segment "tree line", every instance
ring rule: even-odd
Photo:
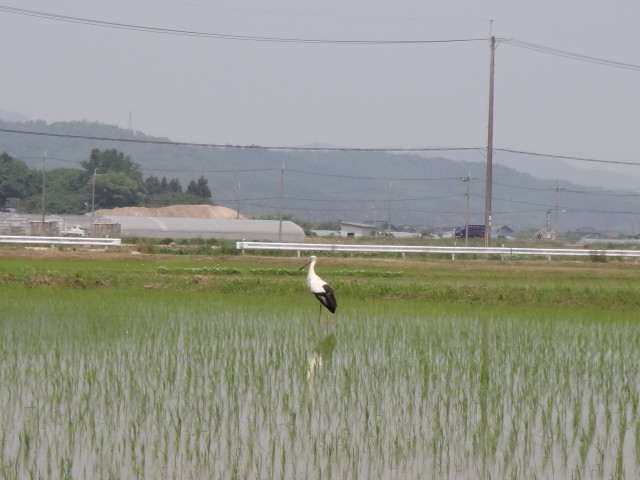
[[[93,149],[88,159],[79,162],[82,168],[58,168],[48,171],[29,168],[24,161],[12,157],[5,152],[0,157],[0,207],[13,208],[20,213],[38,213],[42,211],[44,196],[44,206],[47,213],[67,214],[83,214],[96,209],[107,209],[133,206],[156,207],[180,204],[213,204],[211,199],[212,195],[204,176],[190,182],[185,191],[177,178],[169,179],[152,175],[144,178],[139,165],[132,161],[130,157],[114,149],[101,150]]]

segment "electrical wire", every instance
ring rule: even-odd
[[[321,172],[315,172],[288,168],[285,172],[289,173],[293,172],[301,174],[307,174],[313,176],[324,176],[365,180],[404,181],[442,181],[459,180],[464,177],[439,177],[432,178],[376,177],[334,174],[328,174]],[[626,189],[620,190],[602,190],[594,191],[578,190],[562,188],[560,191],[572,194],[580,194],[593,196],[614,197],[640,197],[640,193]],[[281,171],[281,168],[266,168],[262,169],[230,169],[208,170],[190,170],[202,174],[209,173],[214,173],[218,174],[225,173],[234,174]],[[523,190],[543,192],[554,190],[555,187],[531,187],[519,185],[508,184],[494,181],[492,185],[503,187]],[[140,172],[186,172],[182,169],[140,168]],[[47,160],[52,160],[58,162],[80,165],[82,161],[76,161],[53,157],[47,157]],[[20,160],[38,160],[43,158],[39,156],[31,156],[27,157],[15,157]],[[365,189],[361,189],[357,191],[379,191],[378,186]],[[353,193],[353,190],[338,192],[332,192],[333,194],[338,193]],[[237,187],[230,187],[227,189],[237,190]],[[473,196],[480,197],[478,194],[470,194]],[[403,199],[406,200],[420,200],[417,198],[413,199]],[[308,199],[306,200],[313,201],[318,199]],[[441,198],[439,197],[428,197],[431,198]]]
[[[103,28],[120,29],[155,34],[185,36],[192,37],[225,40],[278,43],[311,44],[368,45],[404,45],[457,43],[487,41],[487,38],[462,38],[431,40],[422,39],[406,40],[358,39],[351,40],[345,39],[334,39],[256,36],[194,31],[116,22],[112,22],[26,9],[0,5],[0,12],[54,21],[94,26]],[[593,56],[576,53],[510,38],[497,38],[498,42],[555,56],[617,68],[640,71],[640,65],[616,61]]]
[[[101,141],[177,146],[200,147],[223,149],[269,150],[280,151],[355,152],[413,152],[458,151],[477,150],[478,147],[385,147],[380,148],[370,147],[323,147],[301,146],[283,146],[241,145],[210,143],[182,142],[156,139],[152,140],[147,139],[106,137],[87,135],[78,135],[31,131],[0,128],[0,132],[12,134],[30,135],[50,137]]]
[[[222,170],[192,170],[192,172],[205,173],[234,173],[232,174],[247,173],[265,172],[276,171],[280,171],[280,168],[264,168],[262,169],[236,169],[230,170],[226,169]],[[140,168],[141,171],[148,172],[179,172],[183,173],[186,171],[183,169],[173,169],[151,168]]]
[[[416,45],[458,43],[487,41],[487,38],[462,38],[431,40],[422,39],[406,40],[358,39],[351,40],[345,39],[334,39],[256,36],[194,31],[105,21],[13,7],[0,4],[0,12],[54,21],[94,26],[104,28],[119,29],[147,33],[224,40],[256,42],[306,44],[369,45]],[[616,61],[588,55],[576,53],[510,38],[496,38],[498,42],[541,53],[610,67],[640,71],[640,65]]]
[[[460,177],[424,178],[419,179],[370,177],[366,176],[351,176],[310,171],[290,168],[285,171],[305,175],[339,177],[367,180],[389,180],[398,181],[407,180],[440,181],[460,180]],[[518,154],[570,160],[631,165],[639,165],[631,162],[610,161],[598,159],[524,151],[520,150],[498,148],[493,150]],[[249,206],[266,209],[280,209],[281,206],[273,207],[267,204],[254,202],[266,202],[282,199],[277,196],[269,196],[260,198],[228,199],[229,202],[237,203],[239,201]],[[568,189],[562,188],[563,193],[603,196],[638,197],[640,194],[627,191],[605,191],[597,192]],[[289,200],[327,203],[333,201],[338,201],[342,203],[370,203],[376,201],[381,201],[380,198],[369,200],[341,200],[310,198],[285,198]],[[395,198],[381,200],[388,204],[409,201],[421,201],[451,197],[464,197],[463,192],[451,195],[401,199]],[[39,135],[88,139],[97,139],[98,137],[56,134],[0,129],[1,132],[31,135]],[[210,173],[243,173],[273,171],[279,171],[281,168],[267,168],[263,169],[240,169],[206,170]],[[100,139],[110,141],[130,141],[140,143],[153,143],[177,145],[196,145],[178,142],[150,140],[105,138]],[[334,208],[334,209],[306,207],[299,208],[288,206],[288,210],[336,212],[352,212],[355,208]],[[625,211],[590,210],[577,210],[563,206],[562,210],[598,214],[637,214],[637,212]],[[497,186],[544,192],[553,191],[554,187],[542,188],[521,186],[494,182]],[[550,205],[521,201],[512,199],[508,202],[540,207],[542,211],[555,208]],[[443,150],[481,150],[477,147],[467,148],[421,148],[420,151]],[[390,149],[354,149],[346,147],[332,149],[342,151],[390,151]],[[47,159],[58,161],[77,164],[82,162],[51,157]],[[281,150],[305,150],[309,147],[276,147]],[[141,171],[184,171],[182,170],[145,168]],[[416,210],[393,208],[392,211],[408,211],[424,212],[424,209]],[[248,146],[250,147],[239,146],[235,148],[260,148],[269,149],[272,147]],[[481,195],[469,193],[472,197],[485,198]],[[502,212],[496,209],[493,213],[504,214],[511,212]],[[321,147],[310,147],[315,150],[327,150]],[[196,144],[200,146],[218,146],[211,144]],[[391,149],[391,151],[403,151],[408,149]],[[40,156],[23,158],[40,159]],[[428,212],[432,214],[442,214],[442,212]],[[496,204],[500,204],[500,199],[496,198]],[[463,212],[453,212],[458,215]]]
[[[498,40],[503,43],[517,47],[531,50],[550,55],[591,63],[617,68],[625,69],[629,70],[640,71],[640,65],[620,62],[606,59],[562,50],[541,45],[508,38],[502,38]]]
[[[344,204],[359,203],[373,203],[377,202],[382,203],[395,203],[411,201],[421,201],[457,197],[464,195],[465,194],[452,194],[448,195],[442,195],[422,197],[406,198],[392,198],[390,199],[379,197],[367,199],[343,199],[308,197],[283,197],[282,200],[287,201],[294,201],[318,203],[328,203],[335,202]],[[218,201],[236,202],[253,201],[280,200],[280,197],[272,196],[274,197],[254,198],[246,198],[242,199],[232,198],[218,198]]]
[[[581,161],[587,162],[602,163],[626,165],[636,166],[640,166],[640,163],[621,161],[606,160],[564,155],[552,154],[512,149],[502,148],[494,148],[494,151],[541,157],[546,157],[548,158],[559,159]]]
[[[324,147],[241,145],[206,143],[180,142],[168,140],[151,140],[128,138],[101,137],[97,136],[64,134],[0,128],[0,132],[12,134],[29,135],[64,138],[116,142],[162,145],[200,147],[226,149],[259,149],[279,151],[295,151],[360,152],[380,152],[399,153],[422,152],[474,151],[485,151],[484,147],[382,147],[378,148],[370,147]],[[506,148],[494,148],[493,151],[549,158],[609,164],[614,164],[634,166],[640,166],[640,163],[589,158],[583,157],[536,152]]]
[[[310,175],[315,176],[320,176],[344,178],[371,180],[400,181],[430,181],[453,180],[458,180],[461,178],[459,177],[424,178],[417,178],[413,177],[409,178],[405,177],[378,177],[360,176],[350,175],[334,174],[322,172],[317,172],[288,168],[285,170],[288,174],[290,172]]]
[[[105,28],[118,29],[156,34],[182,36],[212,39],[257,42],[308,44],[370,45],[401,45],[457,43],[486,41],[486,38],[470,38],[435,40],[391,40],[369,39],[351,40],[337,39],[301,38],[273,37],[227,34],[184,30],[105,21],[64,15],[0,5],[0,12],[55,21],[87,25]]]

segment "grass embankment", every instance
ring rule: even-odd
[[[388,259],[323,257],[317,267],[318,273],[334,287],[342,306],[367,302],[391,302],[398,309],[403,304],[432,304],[468,306],[491,309],[510,308],[573,308],[631,310],[640,308],[640,282],[639,267],[635,263],[617,262],[612,263],[524,261],[510,262],[479,260],[460,261],[417,259],[408,260]],[[190,256],[101,254],[97,255],[50,253],[40,258],[33,254],[28,257],[17,255],[0,257],[0,284],[3,290],[46,289],[96,290],[131,296],[144,291],[146,295],[179,293],[183,295],[239,295],[243,297],[264,296],[292,306],[309,300],[305,284],[305,271],[298,271],[304,260],[293,257],[233,256]]]

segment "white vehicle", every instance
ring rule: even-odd
[[[73,225],[72,227],[66,228],[61,231],[62,236],[66,236],[83,237],[87,234],[84,228],[80,225]]]

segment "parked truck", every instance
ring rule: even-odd
[[[484,237],[485,235],[485,225],[468,225],[468,236],[466,232],[467,228],[463,226],[464,227],[457,227],[455,230],[455,236],[459,238],[463,238]]]

